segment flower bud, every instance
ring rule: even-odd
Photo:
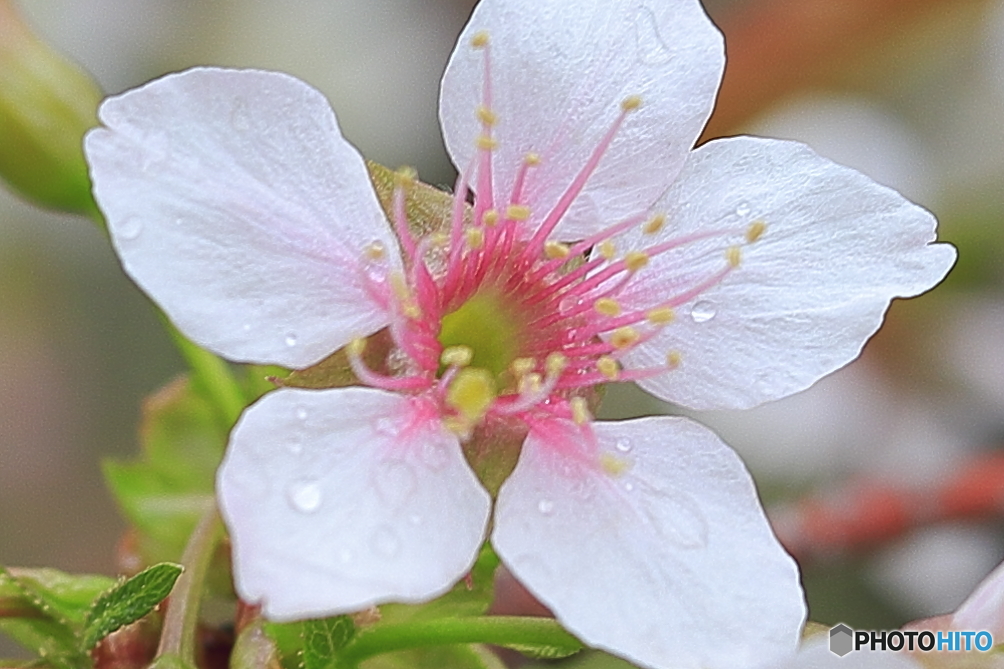
[[[29,30],[15,10],[11,0],[0,0],[0,174],[15,192],[39,205],[70,212],[96,215],[82,149],[82,138],[85,132],[96,124],[96,108],[102,96],[94,81],[77,66],[50,48]]]

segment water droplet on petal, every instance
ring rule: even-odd
[[[741,202],[737,207],[735,211],[738,216],[747,216],[751,211],[750,205],[746,202]]]
[[[631,451],[632,445],[630,441],[626,439],[618,439],[615,445],[616,450],[622,453],[627,453]]]
[[[623,489],[627,492],[631,492],[633,491],[635,486],[632,482],[628,481],[626,481],[623,485]]]
[[[709,321],[715,317],[717,312],[715,307],[710,301],[700,301],[695,303],[691,309],[690,316],[695,323],[703,323]]]
[[[117,238],[121,240],[133,240],[140,236],[143,229],[143,222],[139,217],[131,216],[122,220],[114,229]]]
[[[539,512],[543,515],[549,515],[553,512],[554,508],[554,503],[551,499],[543,498],[538,503],[537,508]]]
[[[291,348],[297,346],[298,336],[294,333],[291,332],[286,334],[284,341],[287,347]]]
[[[392,508],[397,508],[406,502],[414,493],[417,481],[415,472],[409,463],[399,460],[379,463],[376,469],[374,482],[379,497]]]
[[[304,405],[299,405],[295,408],[294,413],[297,419],[301,421],[305,421],[309,415],[309,411]]]
[[[291,483],[286,491],[288,500],[294,509],[302,513],[312,513],[316,511],[320,508],[323,497],[321,487],[317,481],[310,479],[304,479]]]
[[[371,546],[374,552],[378,555],[387,558],[392,558],[397,556],[400,552],[401,544],[397,536],[391,528],[387,527],[380,527],[374,534],[371,540]]]
[[[252,327],[250,323],[246,323],[242,325],[242,331],[246,333],[246,332],[250,332]]]

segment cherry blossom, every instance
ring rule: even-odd
[[[580,639],[649,667],[740,667],[793,653],[806,611],[795,565],[773,536],[742,461],[710,431],[687,418],[655,417],[619,422],[594,421],[588,400],[598,384],[632,380],[662,399],[697,409],[746,408],[796,392],[856,357],[894,297],[916,296],[941,280],[955,260],[954,248],[934,243],[936,220],[900,195],[795,143],[736,136],[693,147],[712,109],[724,64],[723,40],[696,0],[568,2],[561,0],[482,0],[461,35],[443,78],[440,111],[446,145],[459,172],[452,218],[446,231],[418,235],[403,206],[414,175],[399,172],[388,226],[360,156],[342,136],[324,96],[300,81],[279,73],[200,68],[168,76],[106,101],[85,144],[96,196],[125,269],[189,338],[230,360],[309,368],[343,346],[361,386],[322,390],[278,388],[247,409],[235,428],[218,478],[219,502],[232,537],[237,592],[277,621],[349,612],[387,601],[422,602],[447,591],[469,570],[490,526],[490,541],[507,567]],[[525,436],[515,467],[494,497],[469,465],[475,451],[499,443],[479,436],[503,428]],[[387,327],[394,345],[385,366],[366,366],[366,337]]]

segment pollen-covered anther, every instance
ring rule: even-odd
[[[490,34],[486,29],[475,33],[471,40],[471,46],[476,49],[480,49],[485,47],[489,44],[490,38]]]
[[[456,367],[460,368],[468,366],[473,358],[473,351],[470,347],[461,345],[447,347],[443,350],[440,358],[440,362],[447,367]]]
[[[465,239],[468,247],[472,249],[479,249],[483,246],[485,238],[484,231],[480,228],[468,228],[465,232]]]
[[[649,256],[647,253],[639,251],[630,251],[625,255],[624,260],[626,268],[631,272],[635,272],[641,269],[647,265],[649,261]]]
[[[632,95],[625,98],[621,103],[622,110],[626,112],[633,111],[640,107],[642,103],[642,98],[638,95]]]
[[[621,314],[622,310],[620,304],[615,300],[611,298],[599,298],[594,304],[594,310],[604,316],[615,317]]]
[[[541,164],[541,158],[539,154],[531,152],[527,154],[524,158],[524,163],[528,166],[533,167],[537,166]]]
[[[620,375],[620,367],[616,360],[609,356],[602,356],[597,359],[596,366],[597,370],[605,377],[611,381],[614,381],[618,379]]]
[[[680,364],[682,360],[682,354],[678,351],[674,351],[667,352],[666,361],[667,367],[670,369],[676,369]]]
[[[585,398],[576,396],[570,399],[569,404],[571,411],[573,421],[578,425],[583,425],[591,421],[592,417],[588,408],[588,404]]]
[[[759,240],[766,230],[766,223],[762,220],[757,220],[750,224],[746,232],[745,238],[748,243],[753,243]]]
[[[421,317],[421,311],[403,275],[399,272],[395,272],[391,274],[389,279],[391,288],[397,300],[400,307],[400,311],[407,317],[413,319],[417,319]]]
[[[665,226],[666,216],[663,214],[657,214],[642,225],[642,232],[645,234],[654,234],[660,231]]]
[[[560,375],[568,365],[568,360],[566,356],[559,352],[551,352],[545,360],[545,370],[549,380]]]
[[[739,266],[741,262],[741,249],[737,246],[731,246],[726,251],[726,258],[731,268],[735,268]]]
[[[386,246],[380,241],[376,240],[366,245],[363,250],[364,256],[371,261],[378,261],[384,259],[386,256]]]
[[[476,113],[478,120],[485,126],[491,127],[497,123],[497,115],[492,110],[485,106],[482,105],[477,108]]]
[[[613,259],[616,255],[616,247],[612,240],[605,240],[598,245],[599,254],[605,259],[609,261]]]
[[[544,252],[547,257],[551,259],[560,259],[568,257],[570,253],[570,247],[565,243],[550,240],[544,243]]]
[[[675,320],[676,315],[674,310],[669,307],[657,307],[647,311],[646,316],[648,322],[654,325],[665,325]]]
[[[406,189],[414,185],[414,184],[417,179],[417,172],[413,167],[405,166],[400,168],[396,171],[394,176],[395,184],[398,187]]]
[[[498,223],[499,219],[499,214],[497,210],[493,209],[489,209],[483,214],[482,219],[483,224],[488,227],[493,227]]]
[[[509,205],[506,210],[506,218],[515,221],[526,221],[530,216],[531,212],[529,207],[525,205],[517,205]]]
[[[630,347],[640,339],[640,335],[636,329],[630,326],[626,326],[615,329],[611,335],[610,342],[616,349],[624,349]]]
[[[498,144],[497,140],[487,135],[480,135],[475,142],[478,149],[489,151],[496,149]]]
[[[518,386],[519,395],[530,396],[539,394],[543,386],[543,379],[540,374],[533,372],[525,375],[521,377]]]
[[[518,379],[533,371],[536,366],[536,360],[532,358],[517,358],[510,364],[510,368],[514,375]]]

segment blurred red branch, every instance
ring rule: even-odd
[[[781,542],[800,562],[858,551],[884,543],[917,527],[959,519],[976,520],[1001,516],[1004,506],[1004,453],[994,452],[975,458],[939,482],[923,486],[906,486],[884,481],[863,478],[852,481],[836,491],[811,496],[790,505],[773,509],[769,515]]]
[[[771,103],[797,90],[817,85],[839,62],[860,59],[861,52],[903,32],[919,20],[944,7],[958,7],[982,4],[981,0],[830,0],[763,0],[747,3],[740,9],[715,17],[726,38],[727,65],[716,108],[701,141],[737,132],[744,123]]]

